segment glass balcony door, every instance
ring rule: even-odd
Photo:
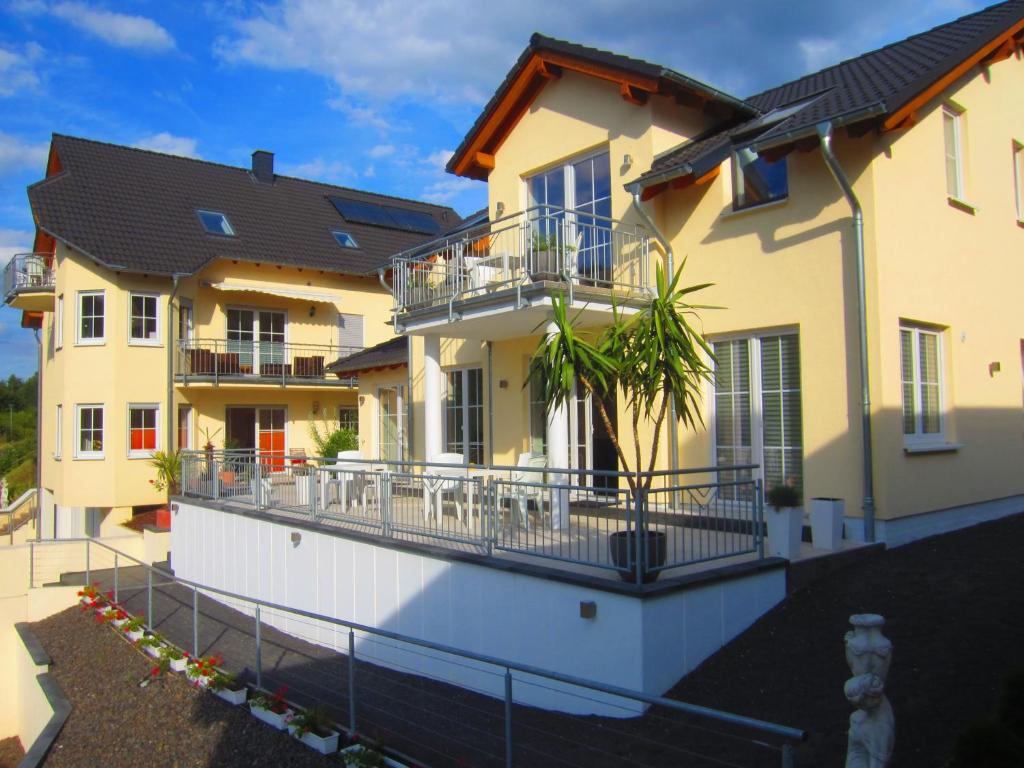
[[[280,375],[286,361],[285,346],[286,313],[278,311],[229,308],[227,315],[227,352],[232,355],[237,355],[238,370],[230,372],[247,373],[255,373],[259,375]],[[228,366],[230,370],[236,361],[230,360]]]

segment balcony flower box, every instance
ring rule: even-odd
[[[240,705],[245,703],[247,699],[248,690],[244,685],[239,688],[233,689],[228,687],[220,688],[215,690],[211,689],[213,693],[223,700],[233,705]]]
[[[354,744],[341,750],[343,756],[350,756],[354,758],[364,752],[375,752],[362,744]],[[388,768],[409,768],[404,764],[382,755],[384,765]]]
[[[144,634],[144,630],[138,629],[140,630],[126,630],[125,635],[130,642],[134,643],[141,639]]]
[[[278,730],[284,730],[294,715],[294,711],[290,709],[286,709],[282,712],[278,712],[260,705],[254,701],[250,701],[250,711],[253,716],[265,723]]]
[[[183,658],[184,659],[171,659],[169,663],[169,667],[172,671],[180,673],[185,672],[187,667],[187,660]]]
[[[289,734],[296,738],[314,750],[323,755],[329,755],[337,752],[339,743],[339,733],[333,730],[329,731],[326,736],[322,736],[312,731],[306,731],[299,734],[299,728],[290,722],[287,727]]]

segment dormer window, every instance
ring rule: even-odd
[[[343,231],[333,230],[332,234],[334,238],[341,247],[355,249],[359,247],[357,242],[353,236],[348,233]]]
[[[751,207],[786,198],[788,194],[788,177],[785,157],[773,162],[759,155],[750,147],[735,151],[733,156],[734,210]]]
[[[204,228],[208,233],[225,236],[234,236],[235,232],[225,214],[221,212],[202,210],[196,210],[197,215]]]

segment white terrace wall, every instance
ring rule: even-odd
[[[378,545],[304,527],[297,527],[178,500],[172,518],[172,562],[177,577],[234,593],[570,675],[659,695],[785,597],[785,574],[781,568],[709,583],[647,599],[547,578]],[[378,639],[366,640],[357,635],[357,657],[403,671],[408,671],[498,696],[504,696],[503,669],[484,667],[418,649],[414,653]],[[517,677],[513,693],[518,702],[560,711],[623,717],[638,713],[637,706],[588,691],[578,697],[546,681],[541,688]],[[315,643],[347,652],[348,634],[342,627],[262,612],[266,623]],[[580,602],[596,602],[596,619],[580,618]],[[251,615],[247,604],[230,603]]]

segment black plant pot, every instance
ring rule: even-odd
[[[645,566],[642,576],[643,583],[652,583],[658,578],[660,571],[649,571],[650,568],[662,566],[665,562],[667,541],[665,532],[655,531],[646,531],[643,535],[641,551]],[[636,535],[634,531],[621,531],[610,534],[609,541],[610,556],[614,565],[620,568],[628,568],[636,552]],[[628,582],[635,582],[635,569],[628,571],[619,571],[622,580]]]

